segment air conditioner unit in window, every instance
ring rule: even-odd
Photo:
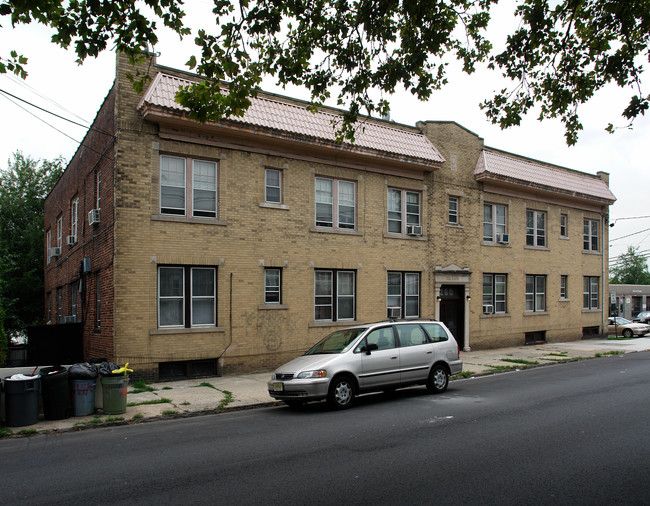
[[[62,319],[62,323],[67,324],[76,322],[76,316],[63,316]]]
[[[100,209],[92,209],[88,214],[88,221],[90,226],[92,226],[100,223]]]
[[[66,237],[66,244],[69,246],[71,246],[75,244],[76,242],[76,236],[72,235],[70,235]]]
[[[509,242],[509,234],[497,234],[497,242],[504,244],[508,244]]]
[[[387,317],[390,319],[395,319],[400,317],[401,313],[401,308],[399,307],[388,307],[387,310]]]
[[[407,235],[414,236],[422,236],[422,226],[416,225],[407,225]]]
[[[61,255],[61,248],[59,247],[52,247],[51,249],[50,247],[49,253],[51,257],[57,257]]]
[[[494,312],[493,309],[493,305],[483,305],[483,313],[486,314],[491,314]]]

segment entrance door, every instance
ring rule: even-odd
[[[452,333],[461,349],[464,345],[464,312],[465,302],[462,296],[465,288],[461,285],[442,285],[440,292],[441,299],[440,304],[440,319]]]

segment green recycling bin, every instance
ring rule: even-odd
[[[113,376],[101,376],[103,403],[103,410],[104,414],[121,414],[126,412],[127,398],[127,389],[129,381],[129,375],[115,375]]]

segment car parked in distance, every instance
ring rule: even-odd
[[[447,388],[450,376],[462,372],[462,363],[457,343],[453,335],[443,323],[431,320],[403,320],[399,321],[385,321],[354,326],[334,331],[316,344],[303,355],[279,367],[268,382],[268,389],[271,397],[283,401],[290,406],[296,406],[312,401],[326,400],[333,408],[342,409],[350,407],[358,394],[374,391],[390,391],[411,385],[422,384],[432,393],[443,393]]]
[[[636,317],[634,319],[633,317],[633,322],[637,323],[641,323],[650,324],[650,311],[643,311],[645,312],[638,313]]]
[[[608,335],[622,336],[626,338],[631,338],[635,336],[643,336],[650,333],[650,325],[638,323],[636,323],[621,317],[610,317],[608,320]]]

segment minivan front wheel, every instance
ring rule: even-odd
[[[429,375],[427,382],[427,390],[431,393],[435,393],[435,394],[444,392],[447,388],[449,381],[449,376],[445,368],[441,365],[437,364],[438,365],[434,365]]]
[[[344,375],[336,377],[332,381],[329,390],[327,400],[330,406],[336,409],[345,409],[351,406],[354,398],[355,388],[353,380],[348,375]]]

